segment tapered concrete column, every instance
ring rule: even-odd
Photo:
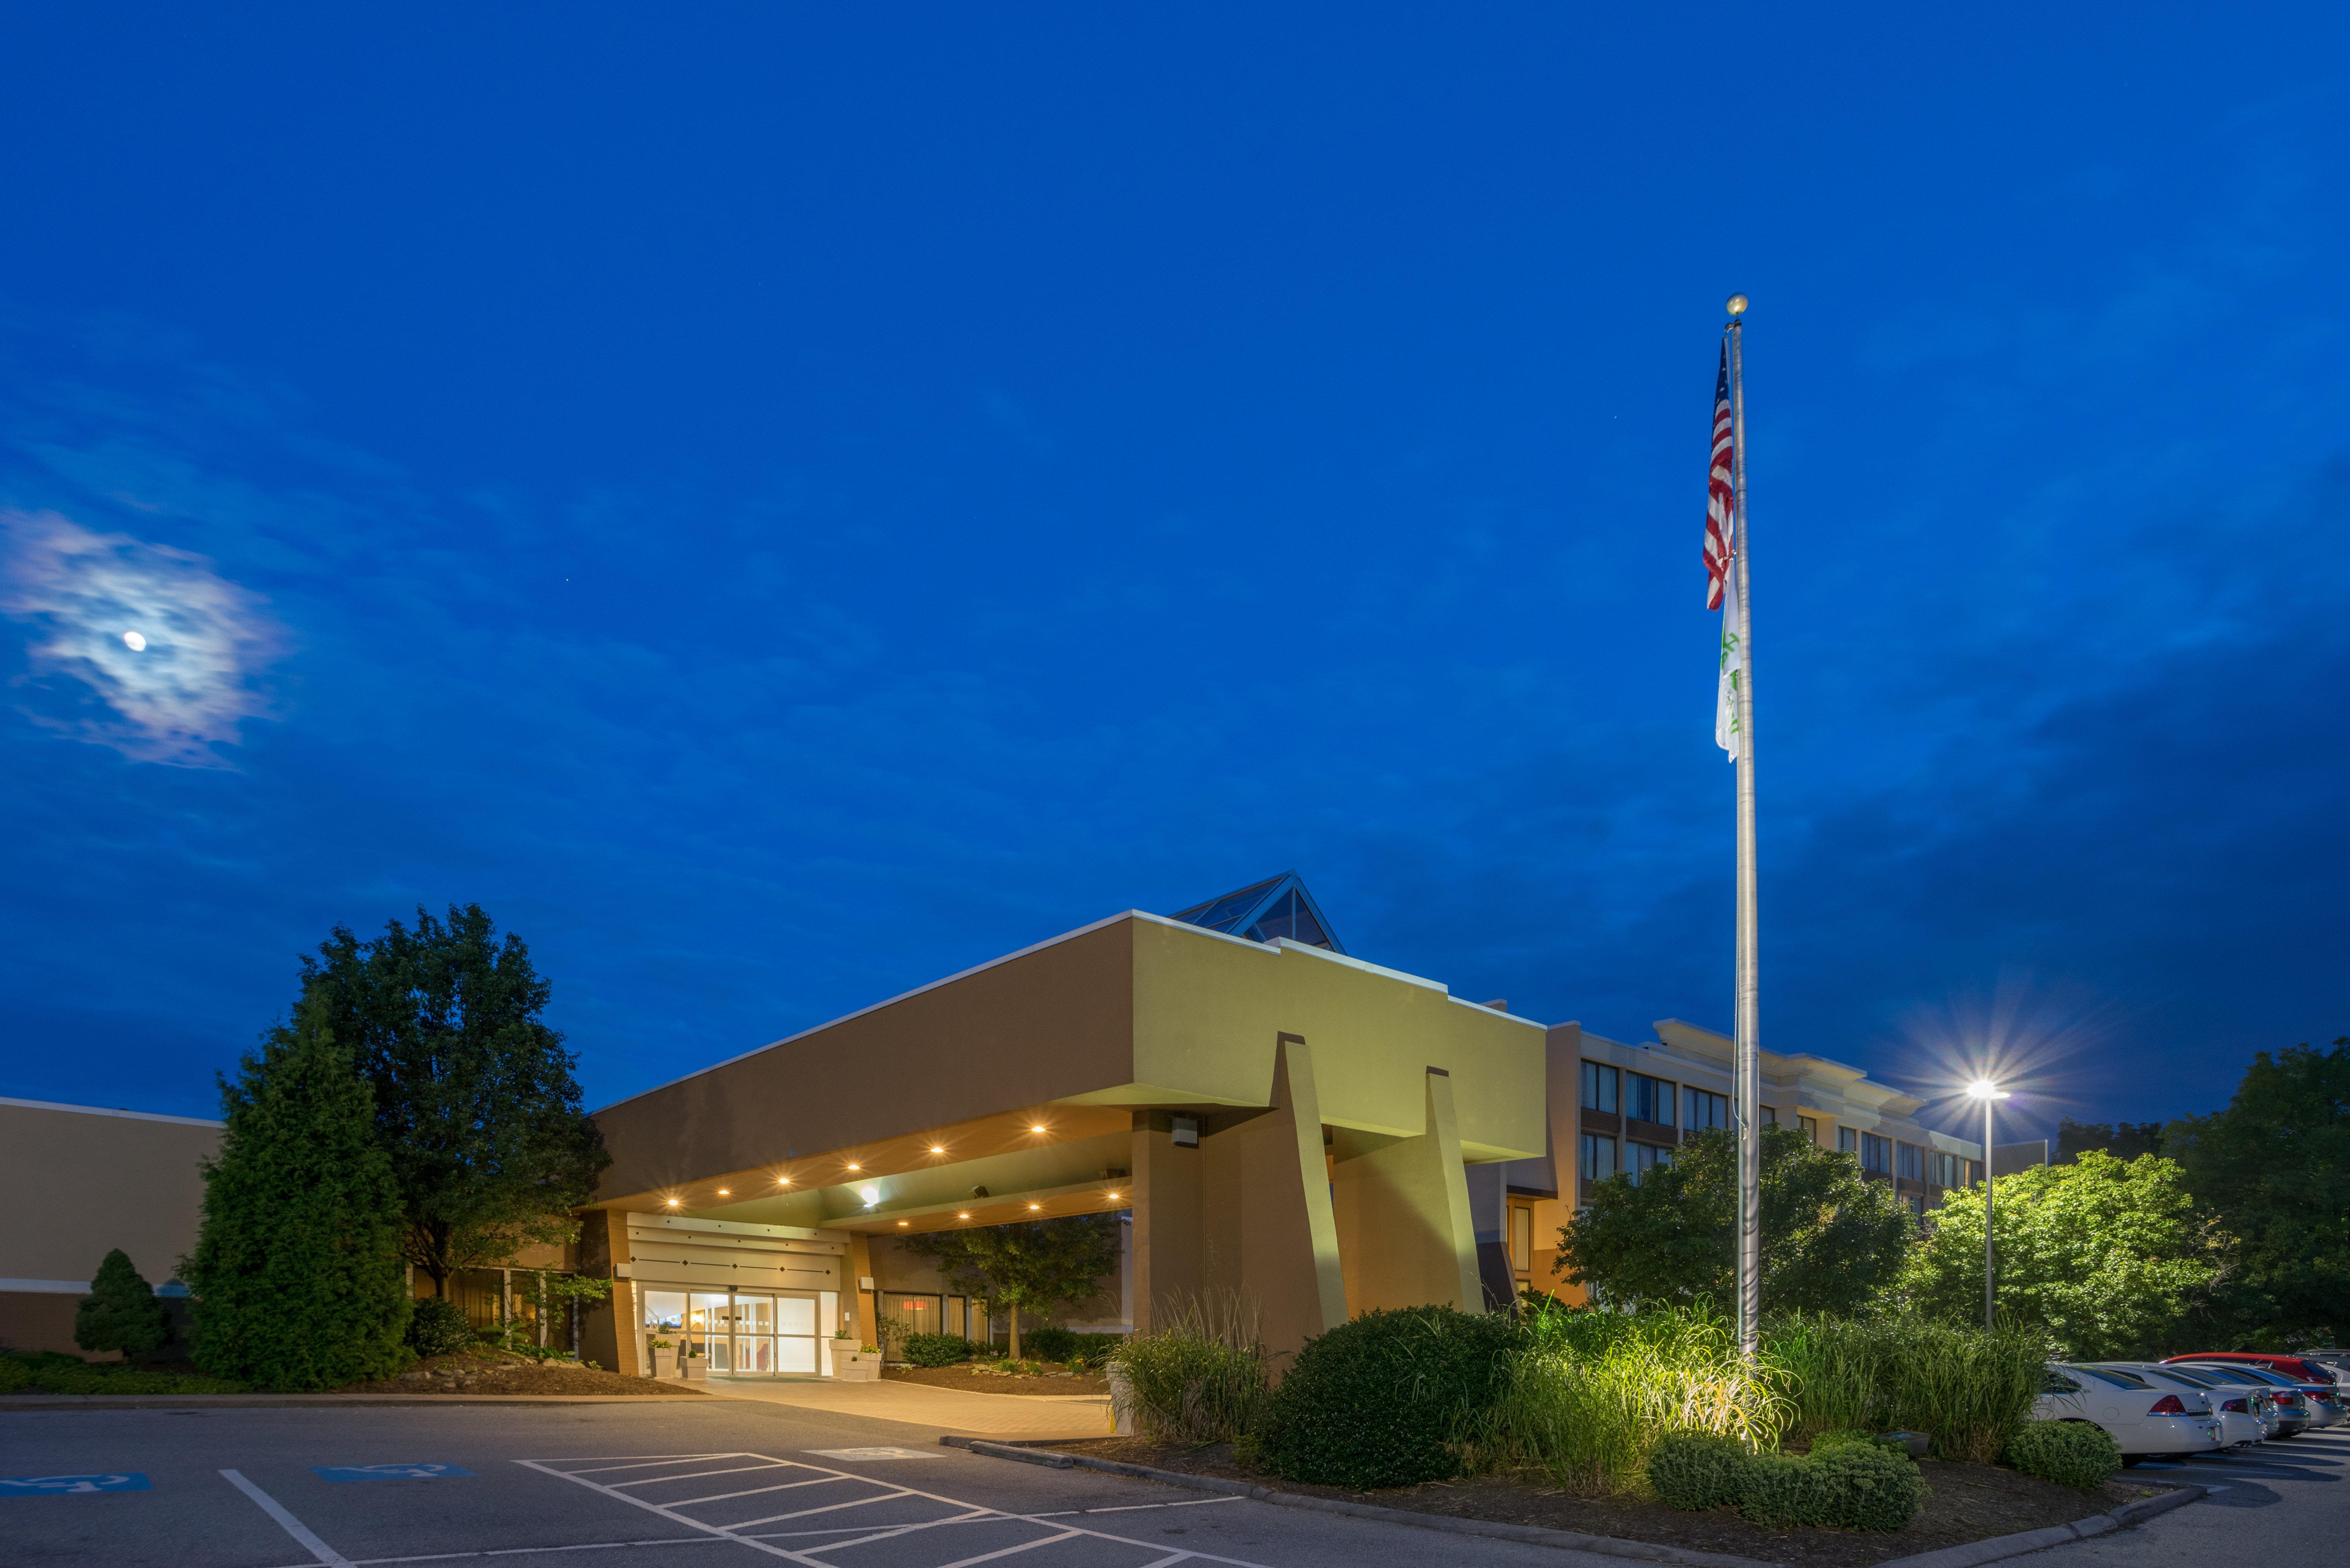
[[[625,1211],[590,1209],[583,1217],[579,1249],[580,1267],[585,1274],[611,1278],[614,1285],[610,1297],[588,1311],[582,1325],[581,1352],[583,1357],[628,1376],[642,1376],[649,1370],[643,1364],[639,1311],[634,1282],[626,1278],[631,1260]]]
[[[1476,1239],[1449,1075],[1431,1067],[1424,1079],[1424,1132],[1337,1163],[1334,1174],[1347,1296],[1356,1311],[1446,1303],[1472,1314],[1487,1310],[1479,1273]]]
[[[1346,1322],[1347,1303],[1331,1200],[1312,1055],[1304,1039],[1284,1033],[1278,1036],[1270,1109],[1225,1124],[1203,1137],[1204,1278],[1209,1290],[1235,1289],[1262,1311],[1262,1341],[1276,1356],[1295,1352],[1308,1339]]]
[[[1200,1295],[1205,1287],[1202,1191],[1205,1158],[1200,1146],[1180,1147],[1173,1144],[1170,1116],[1163,1112],[1136,1113],[1130,1170],[1134,1220],[1131,1230],[1133,1278],[1131,1307],[1137,1334],[1157,1328],[1167,1314]]]

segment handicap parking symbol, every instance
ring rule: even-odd
[[[66,1495],[117,1491],[141,1491],[153,1490],[145,1473],[110,1473],[35,1477],[0,1478],[0,1496]]]
[[[458,1465],[444,1463],[411,1463],[360,1466],[313,1467],[315,1474],[330,1482],[349,1482],[473,1477],[477,1473]]]

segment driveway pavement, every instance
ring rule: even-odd
[[[430,1563],[490,1568],[690,1568],[776,1559],[824,1568],[1170,1568],[1189,1563],[1258,1568],[1397,1568],[1438,1563],[1554,1568],[1623,1568],[1624,1560],[1291,1509],[1097,1474],[1013,1464],[938,1446],[935,1429],[748,1398],[568,1406],[5,1411],[0,1418],[0,1557],[12,1568],[78,1563],[120,1568],[328,1568]]]
[[[702,1385],[712,1395],[794,1406],[801,1408],[904,1423],[925,1428],[932,1437],[941,1432],[1008,1439],[1072,1438],[1107,1435],[1112,1428],[1108,1397],[1090,1395],[1047,1397],[981,1393],[885,1380],[856,1382],[712,1377]]]
[[[2205,1501],[2165,1514],[2137,1529],[2055,1548],[2027,1560],[2031,1563],[2110,1564],[2138,1568],[2216,1568],[2228,1563],[2287,1568],[2350,1561],[2350,1427],[2257,1446],[2236,1456],[2168,1466],[2146,1465],[2126,1474],[2193,1482],[2215,1489]]]

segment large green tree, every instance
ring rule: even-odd
[[[2251,1344],[2339,1344],[2350,1331],[2350,1039],[2337,1039],[2328,1051],[2303,1045],[2256,1055],[2230,1105],[2219,1113],[2175,1120],[2164,1132],[2164,1150],[2178,1162],[2197,1205],[2236,1241],[2237,1270],[2226,1282],[2231,1306],[2215,1330]]]
[[[83,1349],[97,1352],[114,1351],[131,1356],[155,1351],[170,1339],[169,1312],[121,1249],[113,1249],[106,1255],[94,1277],[90,1294],[78,1303],[74,1332],[75,1340]]]
[[[2178,1347],[2173,1342],[2203,1304],[2223,1272],[2225,1245],[2197,1215],[2178,1165],[2151,1154],[2126,1161],[2091,1148],[2070,1164],[2039,1166],[1997,1179],[1992,1196],[1996,1250],[1996,1306],[2002,1320],[2044,1328],[2070,1356],[2085,1359],[2149,1356]],[[1980,1323],[1983,1306],[1985,1196],[1981,1186],[1949,1193],[1905,1282],[1910,1300],[1923,1314],[1947,1321]]]
[[[1706,1305],[1727,1314],[1735,1307],[1736,1142],[1731,1132],[1714,1129],[1681,1145],[1671,1165],[1654,1167],[1638,1185],[1622,1174],[1585,1193],[1585,1206],[1563,1231],[1557,1269],[1570,1282],[1590,1287],[1610,1303],[1632,1307]],[[1762,1129],[1762,1292],[1765,1311],[1855,1314],[1897,1282],[1918,1232],[1914,1220],[1887,1183],[1866,1180],[1853,1155],[1823,1150],[1799,1132],[1768,1127]]]
[[[971,1294],[1005,1307],[1010,1320],[1010,1355],[1020,1355],[1020,1319],[1023,1309],[1041,1314],[1055,1305],[1085,1302],[1102,1293],[1102,1279],[1119,1271],[1121,1255],[1120,1221],[1116,1214],[1094,1214],[907,1236],[897,1241],[899,1249],[931,1261],[943,1276]]]
[[[402,1253],[442,1293],[457,1270],[500,1263],[523,1247],[567,1241],[608,1158],[596,1124],[582,1110],[573,1055],[542,1017],[551,989],[534,969],[525,942],[509,931],[501,940],[490,917],[476,905],[452,908],[444,923],[420,908],[412,929],[394,921],[370,941],[338,926],[315,959],[304,959],[304,992],[338,1039],[348,1044],[373,1089],[377,1141],[390,1161],[402,1205]]]
[[[192,1292],[193,1359],[208,1371],[280,1390],[325,1389],[394,1374],[411,1359],[401,1342],[412,1303],[399,1248],[400,1206],[390,1163],[376,1141],[371,1091],[315,1005],[304,1004],[292,1024],[276,1027],[240,1064],[237,1080],[221,1082],[225,1128],[217,1158],[206,1163],[200,1238],[181,1270]]]

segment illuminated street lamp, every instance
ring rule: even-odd
[[[1983,1102],[1983,1168],[1985,1193],[1985,1325],[1987,1330],[1993,1327],[1994,1296],[1994,1268],[1991,1170],[1994,1106],[1996,1102],[2012,1097],[1989,1079],[1979,1079],[1968,1086],[1966,1094]]]

